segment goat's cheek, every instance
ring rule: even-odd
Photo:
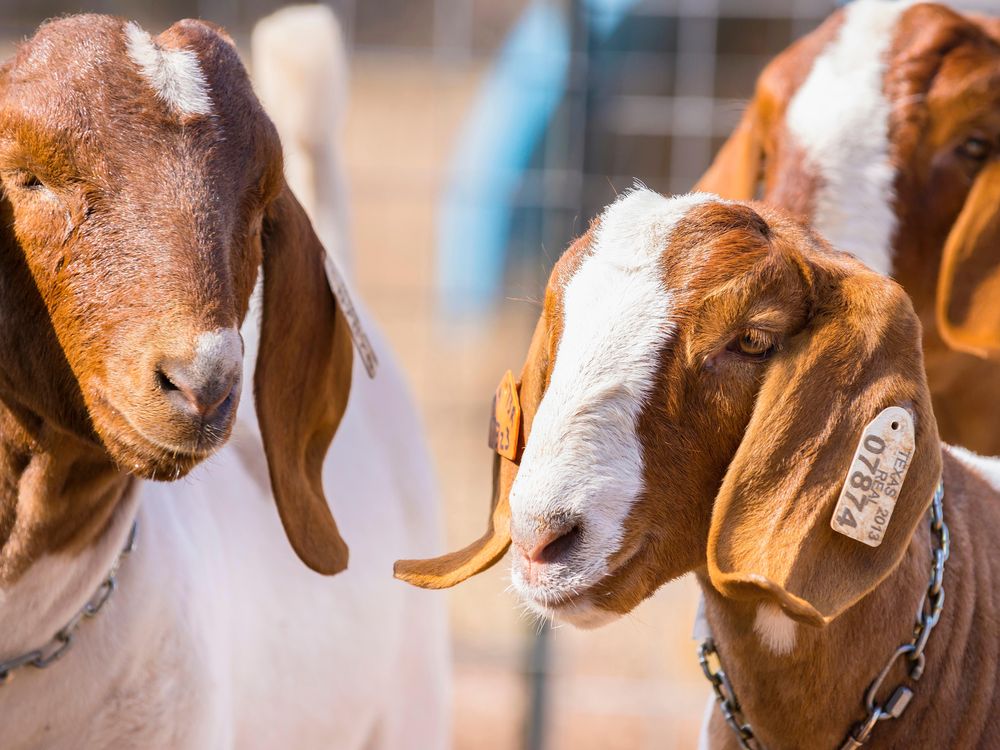
[[[59,261],[64,258],[64,250],[68,234],[66,212],[55,198],[36,198],[23,205],[15,207],[15,233],[25,253],[27,262],[36,282],[43,291],[52,283],[64,264]]]
[[[257,281],[259,268],[263,258],[260,234],[256,233],[242,248],[235,251],[232,264],[232,271],[234,279],[233,287],[236,293],[235,303],[237,319],[242,322],[247,314],[250,298]]]

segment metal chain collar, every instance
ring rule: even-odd
[[[44,669],[62,657],[72,645],[75,631],[83,618],[92,618],[101,610],[117,587],[117,573],[124,558],[135,549],[137,530],[137,522],[133,522],[124,547],[116,557],[107,575],[98,586],[94,593],[74,616],[42,647],[0,663],[0,687],[13,680],[15,670],[28,666]]]
[[[884,704],[877,703],[877,696],[896,661],[905,657],[909,664],[909,677],[914,681],[921,679],[925,666],[925,650],[930,634],[938,623],[944,604],[943,574],[950,552],[950,533],[943,516],[944,483],[939,483],[930,507],[930,526],[932,534],[932,566],[929,584],[918,606],[912,639],[896,649],[864,694],[864,704],[868,716],[849,732],[839,750],[856,750],[867,743],[878,722],[900,718],[913,697],[913,690],[904,684],[898,684]],[[734,690],[723,668],[713,639],[710,635],[699,646],[698,657],[703,673],[711,684],[716,700],[726,722],[736,735],[740,747],[744,750],[765,750],[764,746],[755,736],[744,716]],[[718,666],[714,668],[710,660],[713,656]]]

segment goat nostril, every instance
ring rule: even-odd
[[[175,384],[163,370],[158,367],[155,372],[157,384],[160,389],[165,392],[178,391],[182,389]]]
[[[523,547],[517,545],[526,561],[530,564],[549,564],[557,562],[566,557],[577,545],[582,534],[582,527],[578,524],[574,524],[563,531],[559,529],[550,530],[530,551],[525,552]]]
[[[546,544],[538,553],[535,559],[539,562],[544,563],[549,563],[556,562],[561,558],[568,554],[576,545],[582,533],[579,525],[575,525],[566,532],[560,536]]]
[[[204,419],[220,416],[230,411],[229,406],[233,403],[234,391],[239,381],[239,370],[228,373],[212,373],[207,377],[195,367],[168,362],[157,367],[155,371],[156,385],[164,396],[175,405]]]

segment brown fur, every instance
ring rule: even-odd
[[[1000,326],[995,299],[1000,287],[1000,227],[996,197],[1000,189],[1000,170],[995,169],[1000,150],[1000,45],[997,21],[966,16],[930,3],[913,6],[902,14],[890,50],[884,86],[892,106],[890,125],[891,158],[898,167],[895,209],[899,222],[894,244],[894,276],[910,294],[924,327],[924,345],[928,376],[942,438],[987,454],[1000,454],[1000,432],[995,428],[1000,394]],[[822,26],[778,56],[759,77],[755,96],[740,124],[696,188],[736,199],[754,199],[760,186],[764,200],[809,219],[817,180],[803,164],[801,150],[785,132],[784,111],[815,60],[842,23],[842,11],[837,12]],[[981,137],[992,147],[984,164],[971,160],[961,152],[962,144],[972,136]]]
[[[756,735],[770,750],[840,747],[849,729],[865,717],[861,699],[871,681],[895,649],[912,638],[912,617],[928,579],[930,539],[927,524],[921,521],[901,563],[878,588],[823,628],[797,627],[795,648],[781,657],[768,650],[754,631],[755,605],[724,598],[711,586],[704,568],[697,573],[706,598],[706,611],[721,657]],[[944,455],[945,515],[954,541],[945,576],[946,604],[926,650],[926,672],[918,683],[907,678],[903,659],[888,676],[882,702],[896,684],[906,684],[914,690],[913,700],[900,720],[881,722],[874,731],[870,746],[881,748],[995,748],[1000,740],[1000,721],[996,713],[1000,648],[995,637],[997,572],[994,538],[1000,525],[1000,509],[995,490],[948,454]],[[709,748],[737,748],[734,735],[716,710],[711,718]]]
[[[78,15],[45,24],[0,71],[0,219],[0,550],[0,585],[7,585],[42,554],[87,545],[105,526],[132,476],[167,480],[181,477],[229,438],[236,403],[216,420],[198,419],[173,407],[157,384],[158,361],[192,359],[197,334],[242,323],[262,260],[264,271],[262,349],[256,376],[257,405],[276,498],[292,544],[310,566],[330,574],[346,566],[346,553],[318,484],[320,463],[346,405],[352,358],[345,322],[323,278],[323,250],[282,177],[281,149],[274,128],[258,104],[231,40],[213,25],[181,20],[154,40],[162,47],[194,50],[211,91],[212,114],[180,117],[158,97],[127,55],[122,19]]]
[[[991,539],[1000,523],[996,491],[955,459],[942,453],[922,364],[920,323],[902,288],[839,252],[782,213],[764,205],[706,204],[693,208],[677,226],[660,260],[678,334],[663,353],[656,389],[639,421],[645,468],[645,491],[628,516],[624,538],[607,577],[570,601],[625,614],[667,581],[694,570],[705,591],[708,615],[721,655],[756,733],[768,748],[836,747],[864,714],[860,703],[866,687],[897,646],[912,636],[912,614],[927,584],[930,543],[925,513],[943,469],[946,517],[954,540],[946,577],[947,604],[927,649],[927,669],[904,719],[878,725],[875,742],[884,747],[993,747],[1000,739],[1000,722],[994,718],[997,646],[993,634],[996,557]],[[862,430],[884,407],[901,404],[915,416],[916,452],[882,545],[872,548],[835,533],[829,521]],[[549,282],[541,324],[523,369],[539,382],[547,382],[552,356],[536,342],[553,337],[552,313],[586,246],[578,242],[558,263]],[[752,625],[760,602],[773,602],[799,623],[792,653],[777,656],[762,644]],[[779,348],[769,359],[757,360],[732,352],[730,342],[749,326],[769,330]],[[712,747],[736,747],[734,736],[718,714],[712,718]],[[544,392],[521,398],[524,411],[536,412]],[[498,505],[506,504],[511,483],[502,483]],[[478,571],[455,572],[448,586]],[[888,684],[906,681],[901,668]]]

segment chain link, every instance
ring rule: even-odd
[[[108,573],[88,600],[60,630],[44,646],[0,663],[0,687],[13,680],[15,670],[28,666],[44,669],[60,659],[73,644],[75,631],[82,619],[95,617],[117,588],[117,573],[124,558],[136,548],[137,522],[133,522],[124,547],[116,557]]]
[[[701,668],[706,678],[711,684],[717,702],[725,720],[735,734],[742,750],[764,750],[757,741],[749,724],[744,718],[733,688],[724,670],[713,639],[709,637],[703,641],[699,648],[698,657]],[[718,667],[714,668],[711,660],[713,656]]]
[[[943,583],[945,565],[950,555],[950,535],[943,513],[944,483],[939,483],[933,498],[930,511],[930,525],[932,537],[932,567],[929,583],[917,609],[912,639],[897,648],[866,691],[863,702],[868,715],[849,732],[839,750],[857,750],[867,743],[874,729],[880,722],[900,718],[913,697],[913,690],[900,682],[884,703],[877,703],[884,682],[898,660],[904,659],[908,662],[910,679],[917,682],[923,674],[926,660],[924,652],[930,635],[939,621],[945,598]],[[702,670],[712,687],[716,701],[724,718],[735,734],[742,750],[765,750],[744,717],[738,700],[722,665],[713,638],[708,636],[699,646],[698,657]],[[713,667],[712,656],[719,666]]]

